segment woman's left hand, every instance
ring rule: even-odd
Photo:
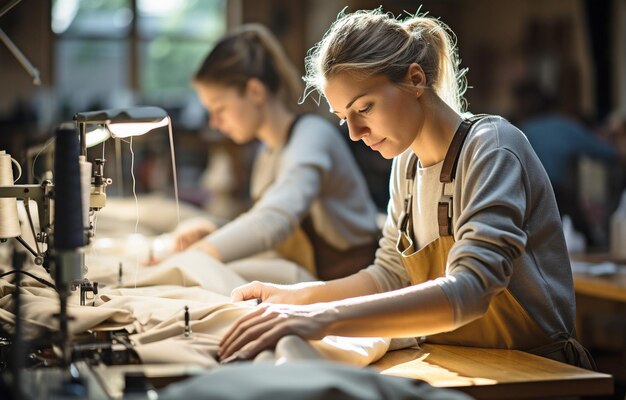
[[[333,321],[337,310],[320,304],[306,305],[262,304],[255,309],[237,320],[225,335],[219,345],[218,356],[223,361],[231,357],[241,359],[252,359],[263,350],[274,347],[281,338],[287,335],[296,335],[304,339],[322,339],[326,334],[328,328]]]

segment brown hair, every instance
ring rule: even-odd
[[[302,92],[302,83],[298,72],[291,62],[275,37],[267,28],[259,24],[245,24],[220,40],[207,56],[192,80],[199,84],[218,84],[234,87],[243,92],[250,78],[257,78],[268,88],[270,92],[279,97],[287,108],[295,112],[298,106],[298,98]]]
[[[418,63],[424,71],[426,78],[426,86],[435,90],[436,94],[457,112],[462,112],[464,107],[463,93],[466,87],[465,76],[466,70],[459,71],[458,66],[459,62],[454,33],[440,20],[422,15],[412,15],[403,22],[378,8],[374,10],[360,10],[350,14],[345,14],[344,9],[318,44],[310,50],[306,60],[307,73],[304,79],[307,85],[305,97],[313,91],[323,94],[323,87],[329,77],[341,72],[352,72],[364,77],[384,74],[393,83],[400,84],[404,80],[409,64]]]

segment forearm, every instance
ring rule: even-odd
[[[327,314],[330,320],[325,333],[329,335],[367,337],[372,336],[395,337],[414,337],[448,331],[453,329],[453,312],[448,300],[442,289],[433,283],[427,283],[390,292],[333,302],[328,304],[329,308]]]

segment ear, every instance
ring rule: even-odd
[[[418,98],[422,95],[426,86],[426,77],[421,65],[415,63],[411,63],[408,68],[406,79],[409,84],[412,88]]]
[[[256,104],[261,104],[266,102],[268,94],[268,90],[265,84],[258,79],[253,77],[248,79],[246,86],[245,92],[246,96]]]

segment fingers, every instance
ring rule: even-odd
[[[263,297],[265,285],[257,281],[253,281],[253,282],[243,285],[234,289],[231,293],[231,301],[235,302],[257,298],[265,301],[264,295]]]
[[[175,251],[179,252],[184,250],[192,244],[192,242],[188,240],[186,235],[179,235],[174,238],[174,251]]]
[[[254,309],[250,312],[244,315],[235,321],[224,335],[221,341],[220,341],[218,353],[219,354],[221,350],[231,343],[236,337],[236,333],[242,324],[257,316],[262,314],[264,311],[264,307],[259,307],[258,309]]]
[[[286,325],[276,321],[277,318],[282,318],[277,314],[272,314],[270,318],[248,330],[236,339],[228,348],[224,348],[220,353],[220,359],[227,363],[231,359],[252,359],[263,350],[274,348],[279,339],[286,335],[288,329]]]
[[[241,323],[233,330],[232,334],[221,343],[218,352],[220,359],[225,359],[236,353],[245,346],[259,338],[268,331],[275,327],[277,318],[281,318],[277,314],[273,313],[265,313],[261,315],[255,314],[255,317],[249,319]],[[243,358],[248,358],[249,356],[242,355]]]
[[[208,226],[204,225],[200,227],[193,226],[181,229],[174,233],[174,245],[177,251],[181,251],[186,249],[214,231],[214,226]]]

